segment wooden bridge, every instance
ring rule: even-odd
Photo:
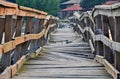
[[[76,12],[75,11],[74,16],[70,17],[68,23],[61,23],[58,18],[51,15],[49,15],[45,12],[26,7],[20,6],[16,4],[11,3],[4,1],[0,1],[0,38],[1,46],[0,44],[1,64],[1,70],[0,79],[36,79],[120,79],[120,61],[119,63],[120,57],[120,53],[119,55],[120,49],[119,37],[120,15],[120,3],[104,6],[106,5],[97,6],[91,11],[83,12],[85,13],[80,14]],[[62,26],[64,28],[59,28]]]

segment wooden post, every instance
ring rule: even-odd
[[[34,22],[32,30],[32,33],[35,34],[39,33],[38,29],[39,31],[39,20],[34,18],[35,21]],[[40,47],[36,44],[37,42],[37,40],[32,40],[30,44],[30,50],[29,50],[31,53],[36,51],[34,50],[36,50]]]
[[[6,16],[5,22],[6,20],[5,25],[5,42],[7,42],[11,41],[11,40],[13,36],[13,31],[14,33],[13,26],[14,26],[13,23],[14,22],[12,18],[12,16]],[[11,65],[11,55],[12,51],[10,51],[5,53],[4,54],[3,52],[1,61],[2,65],[2,70],[3,70],[7,67]]]
[[[23,20],[22,17],[18,16],[17,19],[17,21],[15,29],[16,30],[15,37],[17,37],[21,36],[21,32],[23,24]],[[22,45],[18,45],[18,47],[17,45],[14,51],[13,58],[13,64],[15,64],[20,58],[21,46]]]
[[[115,25],[116,21],[115,23],[115,17],[109,17],[109,26],[111,33],[112,36],[112,40],[115,41]]]
[[[25,35],[28,34],[32,33],[32,28],[33,24],[32,17],[27,17],[27,20],[25,30]],[[28,41],[22,44],[21,54],[20,52],[21,56],[28,54],[26,53],[28,53],[28,49],[30,42],[31,41]]]
[[[43,29],[44,19],[40,19],[39,22],[39,31],[40,33]],[[43,46],[42,42],[43,44],[43,38],[44,37],[40,38],[38,42],[39,46]]]
[[[88,42],[88,32],[86,30],[84,33],[85,38],[85,42]],[[84,23],[85,25],[83,29],[86,27],[89,27],[87,25],[87,21],[85,17],[84,19]]]
[[[114,17],[115,27],[114,25],[115,36],[114,34],[114,39],[116,42],[120,42],[120,17]],[[115,51],[114,54],[115,52],[114,63],[115,67],[120,71],[120,52]]]
[[[110,31],[109,26],[110,28],[109,24],[109,20],[107,16],[102,16],[101,18],[102,22],[102,26],[103,34],[107,37],[109,38],[109,29]],[[110,48],[105,45],[103,45],[104,49],[103,47],[104,54],[104,56],[111,64],[113,61],[113,52]]]
[[[96,44],[96,54],[99,55],[103,56],[104,55],[103,52],[103,43],[99,41],[99,42],[94,43]],[[94,29],[98,30],[96,29],[101,29],[102,31],[102,25],[101,16],[100,15],[96,17],[95,20],[96,24],[96,28]]]
[[[4,29],[5,27],[4,28],[5,24],[5,16],[0,16],[0,45],[2,42]]]
[[[80,26],[84,26],[81,28],[84,29],[86,27],[85,20],[80,21],[83,23],[81,23],[82,25]],[[83,33],[83,39],[86,43],[87,42],[86,33]]]

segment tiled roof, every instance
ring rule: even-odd
[[[78,4],[82,1],[80,0],[70,0],[68,1],[61,4]]]
[[[72,6],[71,6],[62,10],[63,11],[72,11],[83,10],[82,6],[81,8],[80,5],[74,5]]]

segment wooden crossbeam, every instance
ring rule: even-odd
[[[47,13],[43,11],[41,11],[34,9],[26,7],[20,6],[16,4],[4,1],[0,1],[0,15],[11,15],[24,16],[32,17],[37,18],[45,19],[47,15]]]

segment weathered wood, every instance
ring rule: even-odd
[[[113,64],[114,62],[114,66],[119,70],[120,70],[120,62],[119,64],[120,57],[119,59],[120,55],[119,53],[120,51],[120,45],[119,47],[120,43],[119,44],[120,40],[120,34],[119,30],[120,32],[119,26],[120,28],[120,22],[119,9],[119,5],[120,3],[117,3],[115,4],[107,6],[109,5],[103,5],[95,7],[92,11],[92,16],[87,12],[84,13],[80,15],[80,18],[77,18],[78,20],[84,24],[86,23],[81,20],[83,20],[87,17],[93,17],[93,18],[95,21],[93,28],[95,25],[96,29],[97,29],[101,30],[101,34],[103,35],[97,34],[99,35],[94,35],[96,43],[97,47],[96,45],[96,50],[99,56],[98,50],[100,49],[100,52],[102,49],[102,54],[99,55],[103,55],[107,61],[108,59],[108,61]],[[90,33],[90,31],[85,27],[84,29],[83,27],[81,31],[81,28],[79,28],[82,33],[86,33],[84,32],[87,31]],[[101,41],[102,46],[98,46],[101,44],[99,44]],[[119,79],[120,78],[116,78],[119,77],[118,75],[115,79]],[[91,35],[93,40],[94,40],[93,36]],[[110,34],[111,32],[111,36],[110,38]],[[114,53],[113,51],[114,49]]]
[[[120,72],[113,67],[103,56],[96,55],[95,61],[96,59],[99,63],[103,64],[108,72],[109,73],[113,76],[114,79],[119,79]]]
[[[113,41],[115,40],[114,35],[115,37],[115,27],[112,26],[115,26],[115,22],[114,17],[109,17],[109,21],[110,25],[109,24],[110,28],[110,29]]]
[[[114,60],[114,64],[117,70],[118,69],[120,72],[120,61],[119,63],[120,57],[120,53],[119,52],[115,52]]]
[[[30,63],[26,64],[23,65],[27,66],[27,67],[26,71],[19,75],[13,78],[13,79],[18,78],[25,78],[25,77],[29,79],[35,78],[38,79],[47,79],[51,78],[58,79],[60,78],[65,79],[85,78],[98,79],[112,79],[112,77],[107,73],[102,65],[97,63],[96,62],[92,60],[87,58],[88,57],[84,57],[81,55],[76,55],[74,54],[79,54],[83,52],[75,52],[78,51],[84,50],[83,54],[84,53],[85,53],[87,47],[89,47],[88,43],[85,43],[81,40],[78,41],[73,42],[75,43],[63,44],[49,44],[46,46],[42,48],[44,48],[44,52],[40,52],[45,54],[41,57],[38,57],[34,59],[31,59]],[[70,41],[71,39],[78,38],[79,40],[79,36],[76,35],[72,30],[68,29],[62,29],[63,31],[59,30],[55,32],[59,34],[57,35],[51,35],[51,37],[62,38],[61,35],[64,36],[63,40],[68,40]],[[55,40],[59,41],[61,39],[52,39],[52,38],[49,40]],[[73,54],[70,54],[71,51],[76,53]],[[82,44],[77,44],[80,42]],[[61,50],[66,50],[66,52],[64,51]],[[90,50],[89,53],[91,53]],[[71,35],[72,34],[74,35]],[[80,48],[82,49],[79,49]],[[34,77],[31,77],[32,76]]]
[[[11,42],[4,43],[3,48],[4,53],[6,53],[7,55],[7,53],[15,48],[14,42],[13,41],[9,41]]]
[[[115,28],[114,26],[115,30],[115,34],[114,37],[116,42],[120,42],[120,32],[119,34],[120,28],[119,30],[120,26],[120,22],[118,21],[120,21],[120,17],[116,17],[114,18],[115,22],[114,20],[115,24]],[[115,62],[115,66],[119,71],[120,69],[120,62],[117,62],[120,60],[119,55],[120,57],[120,53],[119,52],[115,52],[115,60],[114,58]]]
[[[32,52],[36,52],[34,51],[37,50],[40,46],[38,44],[38,40],[34,39],[36,40],[32,40],[30,44],[30,50],[28,51]],[[39,20],[37,19],[35,19],[32,30],[32,33],[35,34],[39,33],[39,28],[40,28],[39,24]]]
[[[40,11],[33,9],[25,7],[20,6],[16,4],[3,1],[0,0],[0,33],[0,43],[6,42],[2,45],[0,45],[0,55],[2,55],[2,60],[1,58],[2,66],[2,71],[5,70],[5,73],[1,75],[0,79],[10,79],[10,77],[15,75],[16,73],[20,68],[26,60],[26,56],[23,56],[29,53],[28,49],[30,45],[30,41],[32,40],[33,47],[34,51],[40,47],[39,44],[40,43],[39,40],[40,39],[43,37],[42,41],[43,40],[44,42],[42,43],[45,43],[44,39],[45,31],[48,34],[51,27],[49,27],[50,23],[51,25],[54,24],[56,22],[56,18],[51,16],[44,22],[45,17],[46,19],[47,14],[46,12]],[[22,26],[23,28],[23,17],[21,16],[26,16],[27,18],[27,20],[25,30],[25,35],[21,36]],[[36,23],[36,26],[35,24],[33,29],[33,19],[31,18],[38,18],[38,21],[34,22]],[[7,73],[5,69],[9,66],[10,68],[8,72]],[[40,27],[43,25],[45,27],[44,29]],[[41,23],[40,20],[40,19],[42,19]],[[43,23],[42,24],[42,25],[39,24]],[[2,36],[5,35],[4,37]]]
[[[0,46],[0,54],[4,53],[3,52],[4,49],[6,54],[8,50],[9,51],[15,49],[15,47],[27,41],[32,40],[38,39],[42,37],[43,37],[44,33],[45,33],[45,29],[43,29],[43,31],[37,34],[30,34],[23,36],[14,38],[16,39],[12,41],[12,39],[10,42],[4,43],[4,44]],[[32,38],[31,39],[31,37],[32,37]],[[10,48],[7,48],[8,47]]]
[[[11,77],[11,67],[7,67],[4,71],[0,76],[1,79],[10,79]]]
[[[95,51],[95,49],[91,40],[89,40],[89,43],[93,54]]]
[[[5,23],[5,16],[1,16],[0,19],[0,29],[1,27],[0,32],[0,43],[2,43],[3,35]]]
[[[15,37],[20,37],[21,36],[21,32],[23,24],[23,18],[21,17],[17,17],[17,21],[15,29],[16,33],[15,32]],[[14,65],[20,58],[20,56],[21,48],[22,48],[21,45],[17,45],[16,42],[16,38],[15,40],[14,44],[15,42],[16,47],[14,51],[13,58],[12,59]],[[19,41],[21,41],[20,39]],[[17,43],[18,43],[18,42],[17,41]]]
[[[27,41],[31,38],[30,35],[27,35],[25,39],[26,42],[22,44],[23,49],[21,51],[21,56],[26,55],[28,53],[28,49],[30,42],[31,41]],[[32,32],[33,23],[32,20],[34,18],[29,17],[28,16],[26,25],[25,30],[25,36],[27,34],[31,34]],[[28,36],[28,37],[27,38],[27,36]]]
[[[12,27],[13,27],[12,23],[13,25],[12,21],[13,23],[12,16],[6,16],[5,31],[5,42],[9,42],[12,38],[13,34],[12,36],[13,31]]]
[[[17,4],[12,3],[4,1],[0,1],[0,5],[4,7],[0,7],[0,15],[12,15],[25,16],[37,18],[41,18],[45,19],[47,14],[46,12],[41,11],[30,8],[25,7],[17,5]],[[18,8],[18,6],[19,6],[19,7]]]
[[[110,26],[109,21],[107,16],[102,16],[102,27],[103,33],[107,38],[111,38],[109,36],[109,29],[110,31],[109,26],[110,28],[109,24]],[[105,46],[107,45],[103,45],[103,47],[104,57],[111,63],[113,63],[113,58],[114,60],[113,55],[113,51],[107,46],[109,45]],[[105,41],[107,40],[103,38],[103,41],[107,43],[109,41]]]
[[[114,4],[107,6],[109,5],[101,5],[95,6],[92,12],[93,17],[95,17],[99,15],[112,16],[120,16],[119,14],[119,10],[120,4],[119,2]]]
[[[7,42],[11,41],[11,40],[13,36],[12,33],[13,35],[13,31],[14,33],[12,26],[13,28],[13,22],[12,24],[13,21],[12,16],[6,16],[5,30],[5,39],[4,37],[5,42]],[[13,51],[8,51],[9,47],[11,50],[13,46],[14,47],[13,43],[14,44],[12,41],[10,44],[10,48],[9,45],[7,49],[4,49],[4,52],[9,52],[7,53],[2,54],[2,60],[1,58],[2,62],[2,70],[3,70],[7,67],[11,65],[11,52]],[[7,46],[3,47],[6,48],[6,47]]]
[[[11,71],[12,69],[11,74],[12,72],[11,76],[15,76],[15,75],[17,72],[17,64],[15,64],[11,66]]]

